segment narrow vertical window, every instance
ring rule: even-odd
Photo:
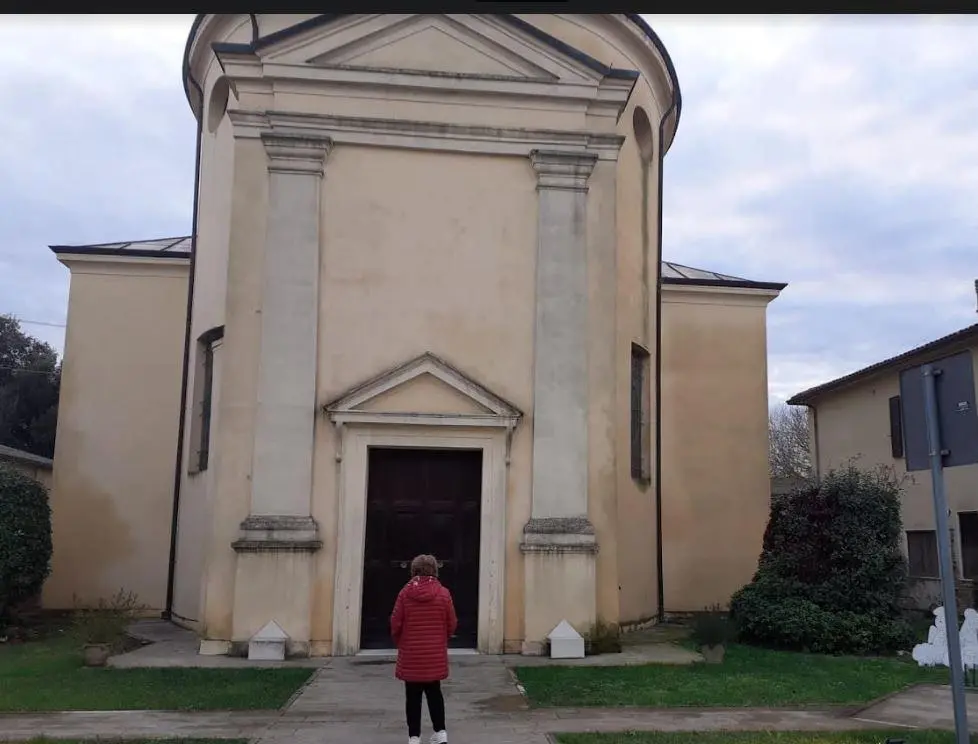
[[[650,480],[651,472],[650,464],[651,456],[650,447],[651,429],[650,424],[649,383],[650,356],[647,350],[633,343],[631,350],[630,422],[631,444],[631,474],[634,479],[646,482]]]
[[[893,458],[898,459],[903,458],[904,454],[903,428],[902,415],[901,397],[897,395],[889,398],[889,420],[891,444],[891,453]]]
[[[200,336],[197,343],[194,382],[193,411],[191,432],[189,466],[188,470],[192,474],[207,471],[209,459],[214,377],[214,353],[215,347],[223,337],[223,325],[207,331]]]

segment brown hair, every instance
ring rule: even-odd
[[[411,562],[410,570],[412,577],[419,576],[427,576],[438,577],[438,564],[437,560],[433,555],[427,554],[423,554],[415,557]]]

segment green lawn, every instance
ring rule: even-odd
[[[556,737],[559,744],[880,744],[890,738],[903,740],[910,744],[955,744],[954,732],[919,730],[861,730],[846,732],[717,732],[687,733],[631,732],[611,734],[563,734]],[[971,742],[978,742],[978,736],[972,735]]]
[[[685,666],[652,665],[624,667],[549,666],[518,667],[517,672],[532,705],[545,707],[564,706],[635,706],[658,707],[703,706],[727,707],[858,704],[867,702],[918,682],[947,683],[947,669],[922,669],[908,659],[835,657],[773,651],[734,645],[728,648],[725,663],[714,665],[701,663]]]
[[[54,637],[22,644],[0,646],[0,712],[24,712],[78,710],[236,710],[275,709],[281,707],[310,676],[313,669],[204,669],[182,668],[140,669],[84,668],[77,645],[69,637]]]

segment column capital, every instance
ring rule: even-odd
[[[538,189],[557,189],[579,191],[588,191],[587,183],[598,157],[596,153],[540,150],[536,149],[530,152],[530,161],[538,177]]]
[[[306,135],[292,135],[261,132],[261,139],[268,157],[268,169],[270,173],[288,173],[318,176],[324,176],[325,162],[332,148],[332,139],[328,137],[318,137]]]

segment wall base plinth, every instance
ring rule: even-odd
[[[525,525],[521,551],[524,556],[525,586],[525,635],[521,650],[524,655],[538,655],[544,652],[548,635],[562,620],[566,620],[581,634],[586,636],[596,621],[596,558],[598,547],[593,526],[585,517],[565,518],[533,518]]]

